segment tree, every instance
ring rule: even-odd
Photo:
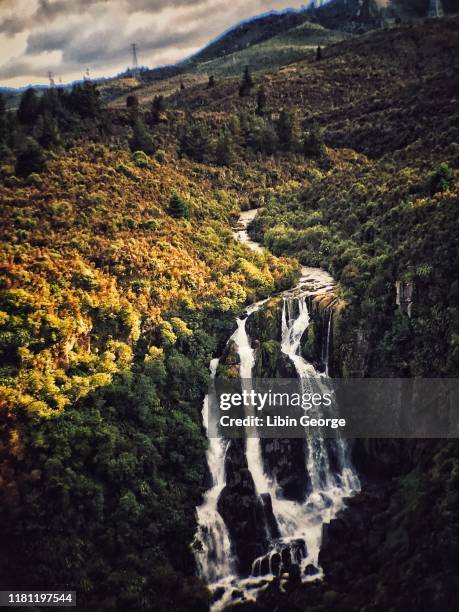
[[[316,61],[320,61],[322,58],[322,50],[320,45],[318,45],[316,52]]]
[[[210,75],[208,81],[207,88],[209,89],[215,87],[215,79],[213,75]]]
[[[316,124],[313,124],[311,128],[305,131],[303,138],[303,152],[306,157],[320,157],[323,153],[325,148],[322,129]]]
[[[276,151],[278,147],[278,139],[277,134],[271,122],[267,121],[263,118],[255,116],[252,116],[252,120],[250,120],[246,127],[247,139],[249,146],[255,150],[255,151],[270,155]]]
[[[187,202],[177,194],[173,193],[170,199],[169,204],[167,211],[169,215],[175,218],[189,218],[189,207]]]
[[[152,154],[155,152],[156,148],[155,144],[144,123],[140,117],[136,116],[133,122],[133,134],[129,142],[130,147],[132,152],[138,151],[142,151],[147,154]]]
[[[185,85],[183,81],[184,80],[180,80],[180,89],[181,91],[185,89]]]
[[[240,97],[244,97],[250,95],[251,90],[254,84],[252,77],[250,73],[249,66],[245,66],[245,67],[241,82],[239,89],[239,93]]]
[[[261,85],[258,90],[257,93],[257,103],[256,114],[260,116],[263,116],[265,112],[267,100],[266,93],[265,89],[263,85]]]
[[[17,115],[19,122],[25,125],[32,125],[35,121],[37,119],[39,106],[39,99],[36,92],[33,88],[29,88],[22,94],[17,113]]]
[[[7,124],[6,105],[4,97],[0,91],[0,143],[5,143],[7,136]]]
[[[100,93],[95,84],[87,81],[82,84],[78,84],[74,85],[66,100],[68,107],[71,112],[79,114],[83,118],[95,119],[99,117],[101,112],[100,97]]]
[[[127,96],[126,101],[126,107],[132,112],[137,112],[139,108],[139,102],[137,96],[133,94],[131,94]]]
[[[151,105],[151,123],[154,125],[160,123],[162,114],[165,110],[165,101],[162,95],[155,96]]]
[[[186,124],[179,138],[179,146],[181,155],[186,155],[198,162],[204,162],[212,155],[212,142],[209,131],[206,125],[203,123],[192,122]]]
[[[297,116],[294,109],[282,109],[277,124],[277,131],[280,148],[285,151],[293,151],[297,148],[299,139],[299,128]]]
[[[46,112],[40,116],[37,125],[37,140],[42,147],[46,149],[50,149],[60,144],[61,140],[57,120],[48,112]]]
[[[226,129],[219,137],[216,146],[215,156],[217,164],[223,166],[229,166],[234,162],[235,158],[235,154],[234,141],[231,133]]]
[[[22,149],[17,156],[15,171],[16,175],[20,177],[25,177],[34,172],[38,173],[42,171],[46,163],[46,159],[43,150],[36,140],[29,137],[25,141]]]

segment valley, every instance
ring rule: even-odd
[[[253,433],[242,440],[209,436],[209,384],[240,379],[243,392],[254,378],[297,378],[300,392],[312,394],[328,378],[457,378],[459,368],[458,195],[459,148],[458,97],[459,19],[451,2],[443,1],[444,17],[426,19],[424,2],[396,0],[385,13],[368,1],[367,12],[337,0],[314,10],[273,13],[238,25],[193,57],[172,67],[124,75],[118,78],[9,94],[0,101],[1,246],[0,337],[0,580],[11,589],[76,589],[80,611],[230,612],[453,611],[459,590],[459,447],[455,439],[327,439],[314,435],[300,439],[270,439],[257,436],[255,423],[243,424]]]

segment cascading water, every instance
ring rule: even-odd
[[[309,490],[305,479],[305,503],[285,498],[276,480],[265,472],[262,445],[255,429],[247,429],[245,451],[248,469],[252,476],[257,495],[271,497],[272,509],[280,536],[270,540],[270,549],[267,555],[254,560],[252,567],[253,576],[243,578],[236,575],[236,563],[228,529],[218,510],[218,500],[225,486],[225,462],[226,442],[217,438],[210,438],[207,458],[213,483],[197,511],[199,527],[195,547],[197,564],[200,574],[212,588],[222,587],[223,594],[213,606],[214,611],[221,609],[233,599],[236,590],[245,599],[254,599],[258,591],[267,585],[255,576],[280,575],[291,563],[299,565],[304,582],[312,578],[303,571],[311,563],[316,569],[314,579],[321,575],[318,560],[323,524],[330,521],[343,506],[344,498],[359,490],[359,482],[351,467],[345,442],[338,437],[333,440],[336,466],[331,470],[328,452],[330,447],[324,439],[317,435],[306,435],[305,472],[310,482]],[[295,292],[286,291],[283,298],[281,350],[294,365],[302,394],[322,389],[328,375],[329,348],[331,335],[331,313],[328,320],[322,357],[326,371],[321,374],[301,354],[301,339],[309,324],[307,296],[330,288],[332,281],[322,270],[305,269]],[[246,330],[247,319],[264,305],[265,300],[248,307],[245,317],[236,319],[237,329],[231,337],[239,354],[241,386],[250,390],[255,353]],[[245,223],[238,236],[256,251],[261,246],[248,240]],[[209,410],[209,397],[205,397],[203,408],[204,424],[214,411]],[[211,377],[215,377],[218,359],[211,362]],[[252,210],[240,216],[245,220],[244,216],[253,218]],[[305,282],[310,280],[308,292]]]
[[[211,584],[223,579],[232,574],[234,570],[230,539],[225,523],[216,508],[219,495],[225,485],[224,468],[225,450],[226,444],[221,438],[209,438],[209,445],[206,457],[212,481],[212,485],[206,494],[202,505],[197,508],[199,530],[197,536],[202,548],[196,556],[199,572]],[[212,395],[208,394],[204,400],[202,414],[204,424],[209,423],[208,419],[217,413],[209,407]],[[219,359],[213,359],[210,364],[211,382],[215,379]]]

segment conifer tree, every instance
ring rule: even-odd
[[[20,123],[24,125],[32,125],[36,120],[38,115],[39,105],[39,100],[36,91],[32,88],[28,88],[22,95],[17,113],[17,117]]]
[[[25,141],[21,150],[18,154],[15,167],[15,174],[20,177],[25,177],[32,173],[38,173],[42,171],[46,163],[46,159],[43,150],[34,138],[29,137]]]
[[[316,61],[320,61],[322,58],[322,50],[320,45],[318,45],[316,52]]]
[[[265,112],[266,108],[267,99],[266,97],[266,93],[265,89],[263,85],[261,85],[258,90],[257,93],[257,105],[256,112],[259,116],[263,116]]]
[[[215,79],[213,75],[210,75],[209,78],[207,88],[211,88],[215,87]]]
[[[188,156],[198,162],[204,162],[208,160],[212,153],[212,140],[208,129],[205,124],[196,122],[189,120],[185,125],[179,139],[180,153]]]
[[[137,96],[133,94],[131,94],[127,96],[126,101],[126,108],[130,110],[132,112],[137,112],[139,108],[139,102]]]
[[[249,68],[249,66],[245,66],[244,72],[242,78],[239,90],[239,96],[244,97],[250,95],[251,90],[254,84]]]
[[[7,124],[6,105],[4,97],[0,91],[0,143],[5,143],[7,136]]]
[[[48,112],[46,112],[40,116],[36,126],[37,140],[42,147],[46,149],[51,149],[59,145],[61,141],[57,120]]]
[[[217,164],[223,166],[230,166],[235,160],[235,152],[234,141],[231,133],[226,129],[219,137],[216,146],[215,156]]]
[[[277,132],[280,148],[285,151],[293,151],[298,148],[299,136],[299,128],[297,116],[294,109],[282,109],[277,124]]]
[[[162,95],[155,96],[151,105],[151,122],[154,126],[161,122],[161,116],[165,109],[165,101]]]
[[[156,149],[154,142],[145,125],[142,119],[138,116],[136,116],[133,122],[133,134],[129,142],[130,147],[133,152],[138,151],[142,151],[147,154],[153,154]]]
[[[303,138],[303,152],[306,157],[319,157],[324,153],[325,148],[322,129],[316,124],[313,124],[311,128],[305,131]]]

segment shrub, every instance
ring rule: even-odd
[[[175,218],[189,218],[189,206],[187,202],[177,194],[175,193],[170,197],[169,205],[167,211],[169,215]]]
[[[453,170],[445,163],[441,163],[435,171],[431,174],[429,184],[430,190],[430,194],[434,195],[435,193],[447,191],[452,182],[454,175]]]
[[[16,175],[20,177],[25,177],[32,173],[39,173],[45,168],[46,158],[42,148],[40,146],[33,138],[27,138],[24,147],[17,157],[15,168]]]
[[[148,167],[149,163],[149,159],[145,152],[143,151],[135,151],[132,157],[134,162],[137,167],[142,168]]]
[[[132,152],[141,151],[148,154],[153,154],[156,148],[153,140],[151,136],[147,130],[145,125],[141,119],[138,117],[134,120],[133,127],[133,134],[129,142],[130,147]]]

